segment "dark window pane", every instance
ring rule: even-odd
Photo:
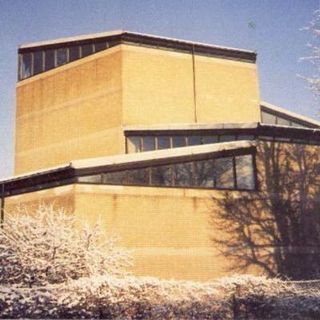
[[[55,67],[55,63],[54,50],[52,49],[50,50],[46,50],[45,53],[45,71],[52,69]]]
[[[259,136],[259,139],[263,140],[272,141],[274,140],[274,137],[272,136]]]
[[[276,137],[274,138],[278,141],[290,142],[292,139],[291,138],[281,137]]]
[[[101,51],[105,49],[106,49],[106,41],[101,41],[103,42],[98,42],[94,44],[94,48],[95,50],[93,51],[97,52]]]
[[[190,163],[185,163],[177,164],[173,165],[173,169],[174,185],[177,186],[192,186],[193,184],[193,176],[192,163],[188,162]]]
[[[139,137],[128,137],[127,139],[127,143],[128,153],[132,153],[141,152],[141,138]]]
[[[197,186],[208,188],[213,188],[214,184],[214,164],[213,160],[205,160],[201,161],[195,161],[194,164],[194,184]]]
[[[188,144],[189,146],[196,145],[200,145],[204,143],[203,138],[204,137],[198,136],[192,136],[194,135],[188,137]]]
[[[22,55],[22,71],[21,69],[22,75],[22,79],[24,79],[31,76],[32,72],[32,58],[31,53],[27,53]]]
[[[127,180],[127,172],[125,171],[121,171],[117,172],[112,172],[104,173],[102,176],[102,183],[109,184],[114,184],[118,185],[125,184]]]
[[[291,122],[291,126],[296,127],[302,127],[300,128],[307,127],[305,125],[295,122]]]
[[[79,57],[79,48],[80,50],[79,46],[73,46],[69,47],[69,60],[70,62],[79,59],[80,55]]]
[[[43,52],[41,51],[37,51],[39,52],[34,52],[33,55],[34,62],[33,69],[34,69],[33,74],[37,74],[42,72],[43,70]]]
[[[184,136],[176,136],[172,137],[172,147],[174,148],[178,147],[182,147],[186,146],[185,136],[184,138]]]
[[[242,134],[238,135],[237,141],[238,140],[253,140],[254,138],[254,136],[252,135],[247,135]]]
[[[84,57],[88,56],[88,55],[92,54],[93,51],[92,44],[84,44],[86,45],[82,45],[81,48],[81,56]]]
[[[272,114],[262,111],[261,113],[262,119],[262,123],[271,124],[276,124],[276,116]]]
[[[149,183],[149,170],[148,168],[144,168],[142,169],[128,170],[127,184],[140,185],[148,185]]]
[[[239,156],[235,157],[236,165],[237,187],[239,189],[243,189],[252,190],[255,188],[254,177],[254,171],[252,157],[251,155],[242,155],[244,156]]]
[[[155,167],[152,167],[151,170],[151,184],[153,185],[168,186],[172,185],[172,180],[171,167],[169,166],[159,166]]]
[[[68,61],[68,49],[66,48],[60,48],[56,50],[56,65],[59,66],[67,63]]]
[[[203,139],[204,144],[206,144],[217,143],[218,141],[218,136],[213,135],[211,136],[204,136]]]
[[[277,124],[280,125],[290,126],[290,121],[284,118],[277,116]]]
[[[215,159],[214,161],[215,177],[215,186],[218,188],[222,188],[222,189],[226,188],[230,189],[234,188],[234,179],[233,162],[232,157],[228,157],[228,158]]]
[[[79,177],[78,180],[79,182],[92,183],[100,183],[102,182],[102,178],[100,174],[98,175],[87,176]]]
[[[157,138],[157,149],[166,149],[170,148],[170,137],[168,136],[160,136],[158,137]]]
[[[235,140],[235,135],[221,135],[220,138],[220,142],[222,142],[235,141],[236,139]]]
[[[155,138],[151,136],[152,137],[143,137],[143,151],[148,151],[155,150]]]

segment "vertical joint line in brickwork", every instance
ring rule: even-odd
[[[197,124],[197,107],[196,90],[196,81],[195,64],[195,48],[193,44],[192,46],[192,56],[193,78],[193,87],[194,105],[194,119]]]

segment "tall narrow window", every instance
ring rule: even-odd
[[[210,159],[207,160],[197,161],[194,162],[194,182],[195,186],[210,188],[214,188],[214,161]]]
[[[60,48],[56,50],[56,65],[59,66],[67,63],[68,61],[68,49],[66,48]]]
[[[45,51],[45,71],[52,69],[55,67],[55,53],[54,49],[50,49]]]
[[[132,153],[141,152],[142,150],[141,141],[141,137],[128,137],[127,140],[127,149],[128,153]]]
[[[151,183],[152,185],[163,186],[168,186],[172,185],[172,173],[171,166],[169,165],[164,165],[162,166],[156,166],[151,168]]]
[[[155,150],[155,138],[152,136],[145,136],[147,137],[143,137],[143,151],[150,151]]]
[[[93,53],[93,45],[91,44],[84,44],[86,45],[82,45],[81,48],[81,57],[85,57]]]
[[[30,77],[32,73],[32,57],[31,53],[26,53],[22,55],[22,71],[21,69],[22,76],[21,74],[22,79],[24,79]]]
[[[106,49],[106,41],[104,40],[105,41],[96,42],[94,45],[94,52],[98,52],[103,50]]]
[[[252,155],[245,155],[241,156],[237,156],[235,157],[236,165],[237,187],[239,189],[253,190],[255,188],[255,184],[254,171],[253,166]]]
[[[70,46],[69,49],[69,60],[70,62],[79,59],[80,55],[79,53],[80,49],[80,47],[78,46]]]
[[[157,139],[157,149],[166,149],[170,148],[170,137],[168,136],[158,136]]]
[[[226,189],[231,189],[235,188],[234,177],[233,162],[233,158],[231,157],[226,158],[215,159],[214,161],[215,177],[215,185],[217,188]]]
[[[34,75],[39,73],[43,72],[43,53],[42,51],[38,51],[33,53],[33,73]]]
[[[173,175],[174,183],[175,186],[192,186],[193,184],[193,166],[191,162],[187,162],[189,163],[182,163],[173,165],[173,169],[174,173]]]

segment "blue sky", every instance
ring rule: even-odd
[[[62,37],[120,29],[153,34],[221,45],[243,48],[257,51],[261,99],[299,113],[319,118],[320,106],[298,75],[310,75],[315,70],[306,62],[299,62],[300,58],[308,55],[307,43],[311,41],[310,34],[301,30],[310,20],[314,10],[320,8],[320,0],[118,0],[0,0],[0,38],[2,46],[0,52],[0,177],[13,175],[15,98],[15,89],[17,65],[17,48],[19,44]]]

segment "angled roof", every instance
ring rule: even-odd
[[[250,62],[256,62],[256,53],[252,51],[229,47],[219,46],[215,45],[172,38],[134,32],[119,30],[115,31],[107,32],[57,39],[20,45],[18,51],[20,53],[53,47],[60,47],[75,44],[89,43],[98,40],[112,41],[112,46],[120,43],[150,46],[163,49],[172,49],[185,52],[194,52],[198,54],[210,55],[239,60]]]
[[[210,155],[225,156],[237,150],[241,152],[255,148],[256,144],[254,141],[236,141],[230,142],[202,145],[145,152],[87,159],[71,161],[70,163],[55,167],[27,173],[0,180],[0,184],[4,186],[5,196],[13,195],[69,184],[77,182],[77,177],[111,171],[121,170],[145,166],[150,163],[159,164],[178,161],[183,158],[202,158]]]
[[[273,113],[286,116],[294,120],[305,122],[307,124],[312,125],[310,126],[320,127],[320,122],[309,117],[305,116],[299,114],[274,105],[264,101],[261,101],[261,110],[264,111],[269,111]]]

